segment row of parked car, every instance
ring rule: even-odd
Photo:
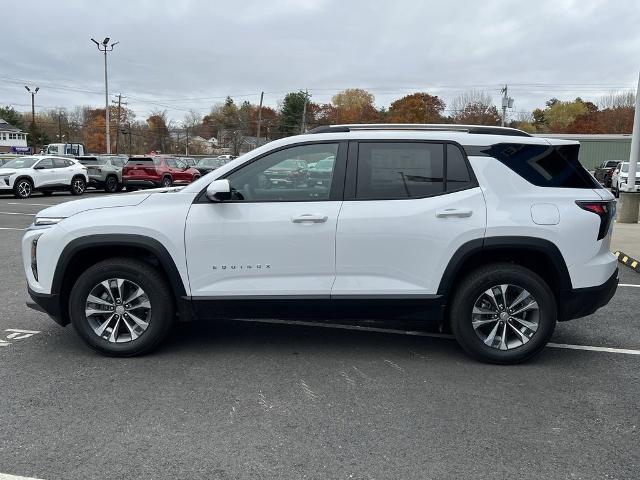
[[[617,160],[608,160],[601,163],[594,172],[594,176],[603,186],[611,188],[611,192],[618,198],[620,191],[625,192],[640,191],[640,171],[636,172],[635,182],[629,182],[629,162],[624,162]]]
[[[235,157],[227,155],[196,160],[192,158],[181,158],[159,155],[130,157],[115,155],[102,155],[71,157],[64,156],[36,155],[9,159],[0,166],[0,193],[13,193],[16,198],[29,198],[36,190],[47,196],[56,191],[69,191],[74,195],[81,195],[87,187],[102,189],[109,193],[114,193],[126,188],[129,192],[142,188],[165,187],[188,184],[215,169],[223,165]]]

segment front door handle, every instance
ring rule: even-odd
[[[462,209],[447,209],[436,212],[436,217],[439,218],[455,217],[462,218],[470,217],[474,213],[470,210]]]
[[[322,223],[326,222],[328,218],[326,215],[310,214],[303,214],[301,215],[292,217],[291,220],[294,223]]]

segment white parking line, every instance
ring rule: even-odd
[[[22,228],[4,227],[0,227],[0,230],[7,230],[22,231],[26,230],[26,228]]]
[[[624,349],[605,347],[590,346],[580,345],[564,344],[548,343],[547,345],[548,347],[557,348],[579,350],[583,350],[599,352],[616,353],[632,355],[640,355],[640,350]]]
[[[620,284],[617,286],[624,287],[633,287],[640,288],[640,285],[632,284]]]
[[[433,333],[417,331],[408,331],[396,329],[390,329],[374,327],[367,327],[355,325],[345,325],[319,322],[303,321],[272,320],[252,319],[238,319],[238,321],[242,321],[250,323],[262,323],[275,324],[298,325],[327,328],[360,331],[374,332],[395,334],[411,336],[415,336],[450,339],[453,340],[454,336],[449,334]],[[640,355],[640,350],[582,345],[548,343],[547,347],[554,348],[582,350],[598,352],[613,353],[633,355]]]
[[[0,480],[40,480],[33,477],[16,476],[7,474],[4,474],[0,473]]]
[[[56,205],[55,203],[53,204],[48,204],[32,203],[12,202],[8,202],[5,204],[10,205],[20,205],[39,206],[43,206],[48,207]]]
[[[0,212],[0,214],[9,215],[13,215],[30,216],[36,216],[36,214],[26,213],[8,212]]]

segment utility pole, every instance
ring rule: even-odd
[[[507,108],[513,108],[513,98],[508,97],[508,86],[505,84],[504,88],[500,90],[503,94],[502,101],[502,113],[501,126],[504,127],[505,125]]]
[[[132,135],[131,124],[129,121],[128,125],[129,135],[129,153],[130,157],[133,153],[132,152]]]
[[[260,143],[261,129],[262,115],[262,111],[264,92],[261,92],[260,99],[258,114],[257,135],[257,146],[258,148]]]
[[[256,132],[256,136],[257,140],[256,143],[256,147],[260,147],[260,131],[262,128],[262,101],[264,98],[264,92],[260,92],[260,105],[258,108],[258,131]]]
[[[634,119],[627,181],[627,186],[633,189],[626,192],[620,191],[617,216],[616,221],[622,223],[630,223],[637,224],[639,218],[640,200],[640,192],[635,192],[633,186],[635,186],[636,174],[638,170],[638,163],[640,155],[640,78],[639,76],[637,91],[636,89]]]
[[[99,51],[104,53],[104,68],[105,90],[105,125],[106,147],[106,153],[111,154],[110,135],[109,106],[108,86],[107,63],[107,52],[111,52],[119,42],[114,42],[108,46],[110,39],[111,38],[107,37],[100,43],[91,37],[91,41],[95,43]]]
[[[185,155],[189,155],[189,128],[187,127],[185,127],[186,135],[186,142]]]
[[[35,125],[35,94],[39,91],[39,87],[35,87],[35,88],[36,89],[32,90],[27,86],[25,86],[25,89],[30,93],[31,97],[32,117],[32,124]]]
[[[61,120],[62,114],[59,110],[58,115],[58,131],[59,129],[58,136],[61,140],[62,138],[62,129]]]
[[[308,99],[308,91],[305,91],[304,96],[305,94],[305,100],[304,100],[302,117],[301,128],[301,134],[304,134],[306,130],[306,114]]]
[[[123,98],[121,93],[116,97],[118,98],[117,103],[114,99],[112,102],[117,105],[116,131],[115,152],[117,155],[119,152],[119,135],[120,131],[121,109],[121,105],[127,105],[127,103],[122,103]]]

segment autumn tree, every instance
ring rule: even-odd
[[[477,125],[500,125],[501,119],[497,109],[493,103],[492,97],[486,92],[472,90],[467,92],[462,93],[453,99],[451,106],[453,111],[452,118],[455,123]]]
[[[170,136],[166,111],[161,111],[157,110],[152,112],[150,116],[146,120],[149,134],[148,139],[149,139],[148,144],[149,149],[159,152],[165,152]]]
[[[335,107],[337,111],[337,123],[374,123],[379,121],[380,117],[379,113],[374,105],[375,96],[363,89],[347,89],[340,92],[332,97],[332,103]]]
[[[430,95],[423,92],[418,92],[413,94],[403,97],[391,103],[386,120],[391,123],[443,123],[443,118],[442,114],[445,108],[445,104],[439,97]]]

